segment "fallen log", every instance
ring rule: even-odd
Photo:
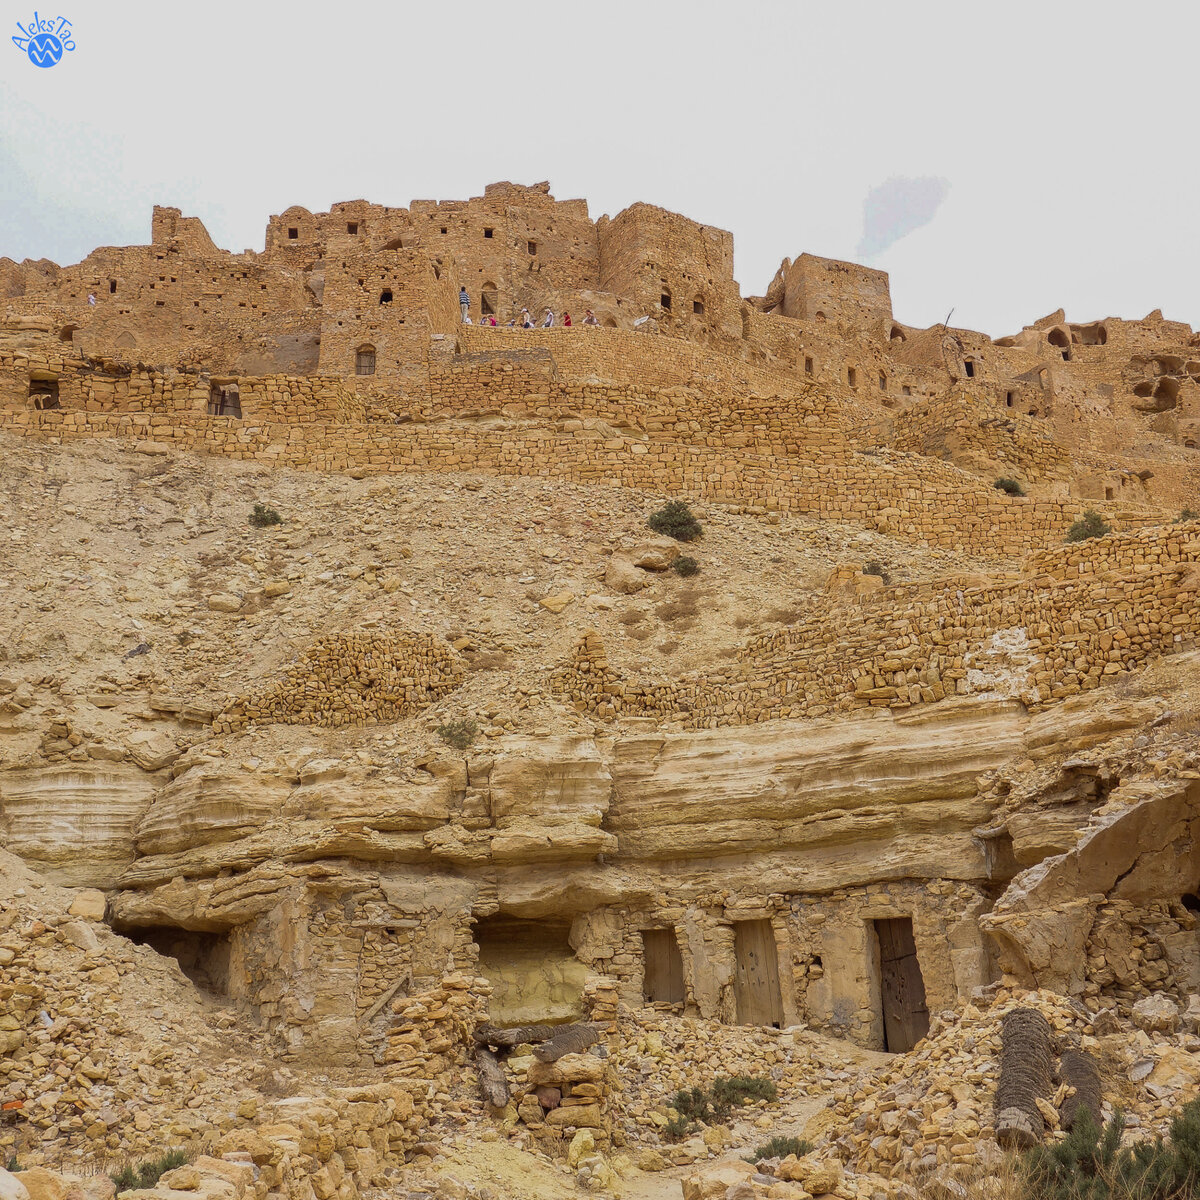
[[[519,1045],[546,1041],[554,1036],[563,1026],[539,1025],[519,1026],[505,1029],[486,1022],[475,1029],[473,1037],[477,1044],[498,1048],[511,1048]]]
[[[483,1046],[476,1048],[476,1062],[479,1075],[481,1092],[486,1103],[496,1110],[502,1110],[509,1104],[510,1092],[503,1064],[495,1053]]]
[[[1040,1098],[1047,1102],[1051,1094],[1051,1030],[1045,1016],[1033,1009],[1019,1008],[1007,1012],[1002,1019],[1002,1040],[995,1106],[994,1125],[997,1142],[1007,1148],[1027,1148],[1040,1143],[1045,1135],[1045,1122],[1036,1102]]]
[[[597,1026],[579,1023],[559,1027],[552,1037],[534,1049],[533,1054],[538,1061],[545,1063],[554,1062],[568,1053],[581,1053],[600,1040],[601,1032]]]
[[[1103,1128],[1101,1112],[1102,1088],[1099,1066],[1095,1058],[1084,1051],[1069,1050],[1063,1053],[1060,1063],[1059,1074],[1061,1081],[1074,1089],[1074,1093],[1065,1097],[1059,1111],[1060,1126],[1068,1131],[1073,1128],[1081,1112],[1085,1111],[1089,1114],[1096,1129]]]

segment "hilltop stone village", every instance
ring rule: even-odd
[[[1161,1132],[1200,1080],[1200,335],[1178,320],[1048,314],[1008,337],[897,321],[885,272],[804,253],[784,260],[763,296],[741,296],[731,234],[641,202],[600,220],[541,185],[490,184],[477,198],[386,207],[358,200],[270,217],[263,252],[218,250],[199,219],[156,206],[148,246],[101,247],[75,266],[0,260],[0,1073],[0,1155],[28,1168],[0,1178],[2,1200],[108,1200],[107,1166],[177,1146],[189,1159],[142,1193],[160,1200],[355,1200],[358,1195],[724,1197],[999,1200],[986,1177],[1008,1149],[1062,1137],[1086,1095],[1099,1119],[1122,1107],[1141,1137]],[[1012,1014],[1040,1013],[1061,1073],[1018,1102],[1000,1084]],[[772,1081],[733,1121],[685,1121],[671,1095],[721,1075]],[[646,527],[650,512],[680,498],[698,513],[705,532],[685,546]],[[743,1156],[777,1132],[809,1144],[752,1166]],[[520,329],[520,313],[575,313],[571,328]]]

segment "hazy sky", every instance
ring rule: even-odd
[[[262,249],[267,217],[296,202],[316,211],[355,197],[394,205],[479,195],[489,180],[549,181],[558,198],[586,197],[594,218],[642,199],[733,231],[742,294],[762,294],[782,259],[805,252],[855,260],[859,247],[880,247],[868,261],[890,273],[895,316],[911,325],[932,325],[954,308],[953,323],[1002,336],[1062,305],[1071,320],[1142,316],[1153,309],[1200,326],[1195,73],[1189,59],[1200,25],[1195,2],[1026,0],[864,3],[853,0],[638,0],[469,0],[339,4],[246,0],[181,4],[131,0],[55,0],[52,5],[0,0],[0,256],[75,262],[97,244],[147,243],[153,202],[201,217],[219,246]],[[71,19],[77,47],[52,69],[38,69],[9,39],[35,12]],[[874,223],[863,229],[868,194]]]

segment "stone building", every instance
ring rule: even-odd
[[[776,1028],[801,1022],[892,1052],[913,1046],[936,1010],[960,1005],[1003,973],[1062,981],[1036,933],[1066,913],[1075,924],[1069,986],[1143,987],[1148,969],[1104,973],[1102,947],[1118,940],[1103,902],[1068,908],[1070,871],[1098,881],[1152,929],[1155,958],[1180,988],[1200,984],[1187,903],[1200,889],[1190,857],[1166,880],[1106,875],[1103,838],[1072,850],[1052,818],[1009,815],[987,775],[1045,752],[1045,713],[1073,706],[1061,750],[1151,718],[1135,706],[1100,703],[1098,688],[1194,645],[1200,630],[1194,527],[1169,521],[1200,493],[1200,343],[1188,326],[1161,317],[1069,323],[1059,311],[1004,339],[942,325],[921,331],[894,319],[886,273],[805,253],[784,262],[763,297],[743,297],[733,276],[732,235],[644,203],[592,222],[584,200],[555,201],[547,187],[494,183],[473,199],[386,207],[359,200],[271,216],[263,252],[219,250],[197,219],[156,207],[149,246],[99,248],[76,266],[0,261],[0,428],[50,442],[116,438],[153,457],[181,450],[309,471],[462,472],[619,486],[725,504],[769,520],[786,513],[851,524],[926,550],[973,554],[989,571],[886,587],[880,575],[840,574],[785,629],[748,641],[729,662],[673,680],[619,673],[586,629],[570,661],[546,666],[553,701],[604,729],[593,736],[507,737],[490,753],[427,755],[396,779],[311,754],[252,772],[221,756],[66,768],[47,799],[37,773],[0,772],[5,844],[56,879],[105,889],[114,928],[173,955],[197,981],[252,1008],[287,1055],[338,1060],[378,1056],[389,1004],[461,971],[488,979],[494,1020],[560,1021],[582,1014],[587,975],[609,976],[628,1005]],[[263,742],[275,723],[348,728],[409,718],[464,686],[458,651],[428,637],[330,630],[277,679],[214,706],[180,699],[172,718],[211,737]],[[1120,533],[1085,562],[1062,538],[1093,502]],[[490,328],[547,307],[574,314],[572,329]],[[1176,816],[1138,851],[1161,864],[1195,791],[1183,791]],[[469,293],[471,326],[460,322],[459,288]],[[993,484],[1010,476],[1024,495],[1000,494]],[[1073,813],[1085,825],[1104,800]]]

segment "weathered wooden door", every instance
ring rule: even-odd
[[[916,952],[911,918],[878,919],[874,923],[880,951],[881,983],[881,1002],[886,1050],[897,1053],[910,1049],[929,1032],[929,1020],[924,985]]]
[[[783,1020],[783,1010],[778,968],[777,952],[773,929],[769,920],[755,920],[733,924],[736,967],[734,985],[737,1020],[742,1024],[781,1027]]]
[[[683,1003],[685,999],[684,972],[682,957],[674,929],[648,929],[642,931],[644,955],[643,996],[649,1002]]]

